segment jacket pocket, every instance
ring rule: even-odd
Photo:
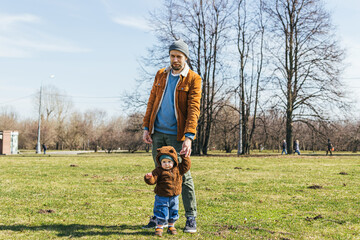
[[[177,92],[178,98],[177,96],[178,101],[178,105],[180,109],[180,111],[184,114],[186,114],[187,105],[189,89],[189,86],[185,85],[182,85],[177,87]]]
[[[160,83],[156,83],[155,86],[156,92],[162,94],[163,90],[164,90],[164,86]]]
[[[183,86],[178,86],[177,89],[179,91],[188,92],[189,90],[189,86],[185,86],[187,85]]]

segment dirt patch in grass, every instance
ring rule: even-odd
[[[340,220],[326,219],[320,214],[314,217],[306,217],[305,220],[309,222],[310,222],[314,220],[318,220],[323,219],[323,221],[333,222],[341,225],[347,222],[343,220]]]
[[[343,175],[348,175],[348,173],[346,172],[341,172],[338,174]]]
[[[322,189],[323,187],[319,185],[313,185],[308,187],[310,189]]]
[[[55,213],[55,210],[49,209],[41,209],[37,212],[41,214],[46,214]]]
[[[244,229],[248,230],[252,230],[261,231],[267,232],[271,234],[292,235],[293,235],[292,233],[284,232],[278,232],[263,228],[258,227],[254,227],[243,225],[245,226],[237,225],[239,226],[229,225],[217,225],[215,226],[219,228],[219,230],[213,234],[215,235],[225,237],[224,235],[231,230],[235,230],[235,231],[240,229],[244,230]],[[286,238],[279,238],[284,240],[288,238]]]
[[[320,215],[318,215],[312,218],[308,217],[305,218],[305,220],[311,222],[313,220],[323,219],[323,217],[320,213]]]

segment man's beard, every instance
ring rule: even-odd
[[[171,65],[172,69],[177,71],[182,69],[184,67],[180,64],[176,65],[173,64]]]

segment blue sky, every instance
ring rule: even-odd
[[[135,87],[135,80],[138,76],[138,60],[146,53],[146,49],[152,45],[155,40],[145,19],[149,11],[160,6],[161,0],[57,0],[1,0],[0,17],[0,108],[5,107],[13,109],[22,117],[37,117],[33,95],[39,90],[41,83],[45,85],[51,84],[72,97],[75,109],[84,110],[96,108],[107,111],[111,115],[121,114],[120,102],[117,97],[125,90],[129,90]],[[360,32],[355,25],[360,22],[360,16],[357,12],[360,8],[360,0],[326,0],[326,7],[333,13],[333,22],[337,27],[337,31],[343,47],[348,49],[346,62],[348,66],[343,76],[344,80],[355,91],[354,95],[360,99]],[[55,75],[54,79],[49,77]]]
[[[52,84],[72,97],[76,108],[80,110],[96,108],[108,111],[109,115],[115,115],[120,113],[120,103],[118,97],[124,90],[128,90],[134,87],[137,75],[138,65],[137,61],[153,43],[154,39],[150,32],[145,18],[150,10],[159,6],[160,1],[152,0],[134,0],[130,1],[108,0],[15,0],[1,0],[0,16],[0,108],[6,106],[16,110],[21,117],[32,117],[37,115],[32,94],[39,90],[42,81],[44,85]],[[56,77],[50,78],[50,74]]]

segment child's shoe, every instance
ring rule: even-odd
[[[177,233],[177,231],[175,227],[173,226],[169,226],[167,230],[167,233],[174,235],[178,234]]]
[[[155,230],[155,235],[159,237],[162,237],[163,229],[164,228],[158,228],[158,226]]]

